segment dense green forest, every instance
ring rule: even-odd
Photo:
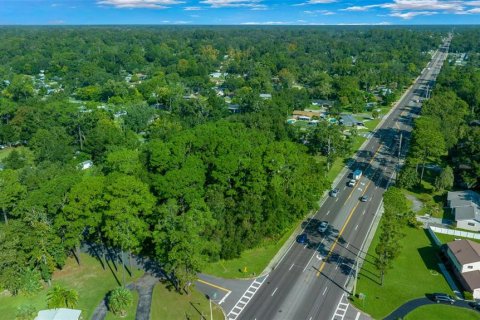
[[[237,257],[243,250],[257,246],[265,239],[277,239],[310,211],[328,186],[325,163],[321,158],[345,157],[353,151],[351,137],[343,134],[343,125],[321,122],[308,133],[285,123],[286,117],[294,110],[309,107],[314,99],[334,101],[327,112],[336,117],[343,111],[363,112],[368,102],[374,101],[388,106],[399,92],[418,75],[445,33],[441,30],[402,28],[246,28],[234,27],[200,28],[108,27],[8,28],[0,28],[0,142],[4,148],[0,174],[0,287],[14,293],[33,290],[38,280],[49,281],[54,270],[62,267],[67,256],[78,250],[82,242],[96,243],[153,258],[178,280],[179,288],[188,283],[206,262]],[[447,146],[457,145],[458,140],[451,140]]]
[[[424,165],[431,164],[439,166],[440,172],[436,174],[435,189],[440,190],[449,190],[453,187],[462,188],[478,188],[480,184],[480,47],[477,40],[480,33],[478,29],[469,28],[455,32],[451,45],[450,53],[438,77],[436,85],[431,97],[423,106],[421,112],[421,117],[416,120],[412,148],[406,165],[399,180],[404,187],[410,188],[414,186],[424,178]]]

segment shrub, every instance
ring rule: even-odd
[[[473,293],[468,291],[464,291],[463,294],[465,300],[473,300]]]
[[[56,285],[53,289],[48,292],[47,296],[48,308],[73,308],[77,305],[78,301],[78,294],[75,290],[66,288]]]
[[[17,309],[15,320],[30,320],[34,319],[36,315],[36,311],[34,307],[31,305],[20,305]]]
[[[109,310],[113,312],[114,314],[122,317],[126,316],[128,307],[130,306],[133,300],[132,293],[127,289],[122,287],[118,287],[110,292],[107,300],[108,302],[108,306]]]

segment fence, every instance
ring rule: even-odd
[[[442,228],[433,226],[428,227],[433,231],[438,233],[452,235],[465,238],[478,239],[480,239],[480,233],[478,233],[463,231],[451,229]]]

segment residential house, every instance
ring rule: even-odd
[[[91,168],[93,165],[93,161],[91,160],[87,160],[82,162],[76,166],[81,170],[85,170]]]
[[[238,104],[233,104],[229,103],[228,106],[228,110],[232,113],[239,113],[241,112],[240,107],[240,105]]]
[[[458,228],[474,231],[480,231],[480,194],[470,190],[463,190],[465,191],[448,192],[447,199],[447,204],[449,208],[451,208],[453,214],[455,218],[456,226]]]
[[[361,122],[356,119],[353,115],[349,114],[344,114],[346,115],[341,115],[341,117],[339,121],[339,123],[347,127],[352,127],[356,126]]]
[[[267,93],[263,93],[259,94],[259,96],[261,99],[268,100],[272,98],[272,95]]]
[[[474,299],[480,299],[480,243],[475,242],[463,239],[464,240],[458,240],[447,243],[446,248],[446,252],[449,259],[452,264],[453,269],[456,276],[466,291],[472,292]]]
[[[319,118],[320,116],[320,111],[314,110],[308,111],[294,110],[293,113],[293,118],[299,120],[304,120],[309,121],[314,117]]]
[[[64,308],[57,308],[59,309],[55,309],[43,310],[39,311],[37,316],[34,320],[78,320],[82,318],[80,318],[81,312],[81,310],[70,309]]]
[[[316,99],[312,100],[312,106],[318,106],[328,108],[333,107],[335,103],[335,101],[331,100]]]

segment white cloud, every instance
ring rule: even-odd
[[[196,11],[205,10],[201,7],[195,6],[187,6],[189,7],[184,7],[184,10],[187,11]]]
[[[66,24],[66,21],[62,20],[52,20],[48,22],[48,24],[53,25],[61,25]]]
[[[335,12],[327,10],[304,10],[306,11],[302,11],[306,14],[313,15],[318,15],[316,14],[323,15],[332,15],[336,14]]]
[[[390,16],[405,19],[407,20],[412,18],[416,16],[428,16],[437,14],[439,12],[429,11],[412,11],[408,12],[394,12],[390,14]]]
[[[326,4],[338,2],[338,0],[308,0],[307,2],[297,3],[298,4],[293,4],[293,6],[300,6],[311,5],[322,4]]]
[[[340,10],[343,11],[347,11],[360,12],[367,11],[372,8],[377,7],[379,6],[377,5],[369,5],[365,6],[353,6],[342,9]]]
[[[181,0],[97,0],[97,4],[102,5],[108,6],[112,6],[118,8],[140,8],[157,9],[161,9],[168,8],[168,6],[181,4],[185,2]]]
[[[259,3],[263,1],[261,0],[201,0],[200,3],[208,5],[212,7],[213,8],[236,7],[243,7],[250,8],[254,10],[262,10],[266,8],[266,5]]]

